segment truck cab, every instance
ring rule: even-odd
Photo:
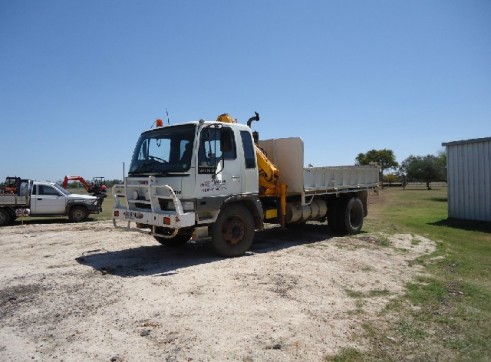
[[[200,121],[153,129],[143,133],[136,144],[125,185],[114,185],[115,207],[113,213],[115,224],[117,219],[136,223],[137,227],[148,228],[159,242],[167,245],[186,242],[202,228],[201,232],[209,233],[208,227],[215,222],[221,209],[226,205],[241,200],[255,218],[253,228],[262,226],[262,211],[258,197],[258,173],[256,165],[253,140],[250,128],[244,125]]]

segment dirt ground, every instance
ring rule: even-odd
[[[422,271],[414,259],[435,249],[434,242],[412,235],[381,236],[363,233],[355,237],[333,237],[323,225],[311,225],[301,230],[270,229],[257,233],[252,250],[242,257],[227,259],[216,257],[201,243],[192,242],[179,249],[171,249],[161,246],[147,235],[113,229],[111,222],[90,222],[81,224],[31,224],[0,228],[0,361],[86,360],[101,361],[315,361],[337,354],[343,347],[368,348],[361,335],[363,322],[376,319],[388,301],[403,292],[405,283]]]

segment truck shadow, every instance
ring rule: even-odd
[[[177,274],[178,270],[196,265],[204,264],[220,260],[221,258],[214,255],[207,249],[205,243],[189,243],[184,246],[177,248],[166,247],[161,245],[143,246],[129,249],[114,251],[104,251],[100,249],[87,252],[75,260],[81,264],[87,265],[104,274],[109,274],[124,277],[147,276],[164,276]]]
[[[226,259],[215,255],[208,248],[205,242],[190,242],[179,248],[166,247],[161,245],[143,246],[129,249],[114,251],[106,251],[99,249],[86,252],[81,256],[75,259],[78,263],[89,266],[102,274],[108,274],[123,277],[150,276],[167,276],[177,274],[179,270],[193,266],[215,262]],[[311,225],[301,229],[290,229],[272,228],[257,232],[253,244],[248,252],[243,257],[249,257],[259,254],[277,251],[300,245],[304,245],[326,240],[334,236],[330,234],[326,226]]]

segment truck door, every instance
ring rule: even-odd
[[[245,131],[240,131],[240,135],[242,144],[242,152],[239,152],[239,158],[243,159],[240,161],[244,166],[244,175],[242,181],[242,193],[258,193],[258,170],[256,166],[256,155],[255,148],[252,137],[249,131]]]
[[[32,192],[31,203],[31,215],[54,214],[64,214],[65,210],[65,206],[66,200],[65,196],[60,194],[55,188],[50,185],[45,185],[39,184],[33,186]]]
[[[198,148],[198,167],[196,187],[197,187],[196,194],[199,198],[227,196],[241,193],[241,166],[237,161],[237,150],[235,138],[232,128],[219,125],[221,126],[211,126],[205,127],[201,130]]]

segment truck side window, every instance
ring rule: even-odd
[[[225,127],[221,129],[221,135],[220,139],[221,145],[220,145],[222,153],[223,153],[223,158],[226,160],[232,160],[236,159],[236,151],[234,135],[232,129]]]
[[[255,158],[255,152],[251,136],[249,132],[245,131],[241,131],[240,133],[242,141],[244,153],[245,160],[245,164],[246,168],[254,168],[256,167]]]
[[[201,132],[200,136],[200,140],[198,156],[198,161],[200,166],[212,167],[212,166],[216,165],[216,160],[220,151],[220,146],[217,139],[217,130],[210,128],[204,128]]]
[[[223,127],[219,128],[206,128],[201,131],[198,158],[198,162],[200,166],[215,167],[222,157],[225,160],[232,160],[236,159],[236,148],[232,130],[227,127]]]
[[[182,140],[180,143],[180,162],[184,165],[184,169],[186,166],[190,164],[190,162],[192,154],[192,144],[190,141],[186,140]]]

